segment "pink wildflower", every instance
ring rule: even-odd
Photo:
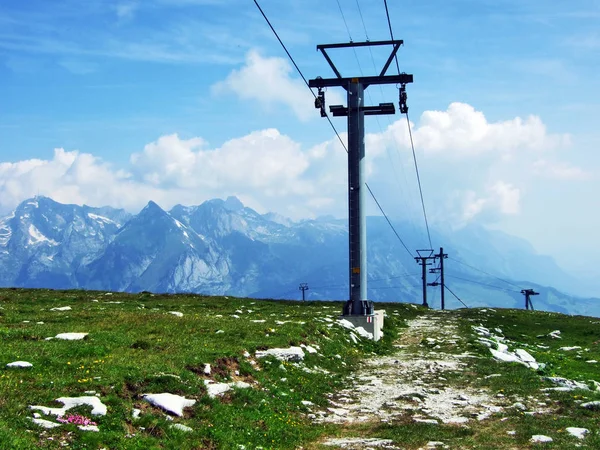
[[[78,415],[70,415],[65,418],[66,417],[58,417],[57,420],[58,421],[62,423],[71,423],[77,425],[81,425],[85,426],[90,425],[98,425],[90,419],[84,416]]]

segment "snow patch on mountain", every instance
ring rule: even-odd
[[[116,224],[114,221],[106,217],[98,215],[91,213],[87,213],[87,216],[91,219],[97,221],[102,226],[106,223]]]
[[[34,245],[39,243],[46,242],[50,245],[56,246],[59,245],[56,241],[48,238],[44,235],[31,223],[28,228],[29,238],[27,244],[30,245]]]
[[[8,218],[1,220],[0,223],[0,247],[6,247],[12,235],[12,231],[6,222],[8,221]]]

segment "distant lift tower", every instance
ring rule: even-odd
[[[333,116],[347,116],[348,130],[348,187],[349,209],[349,269],[350,299],[343,307],[343,316],[372,316],[374,311],[372,302],[367,300],[367,266],[365,202],[367,195],[364,177],[365,171],[364,115],[372,115],[395,114],[394,103],[383,103],[376,106],[364,106],[364,90],[371,85],[392,84],[400,86],[400,112],[407,112],[405,85],[414,81],[411,74],[385,75],[403,41],[399,40],[390,40],[386,41],[355,42],[335,44],[318,45],[317,50],[321,52],[335,74],[336,78],[324,79],[320,77],[309,81],[309,88],[318,88],[318,94],[315,100],[315,107],[319,109],[322,117],[326,117],[324,88],[333,87],[341,87],[347,90],[347,108],[341,105],[329,106]],[[375,46],[392,46],[392,51],[379,75],[362,77],[342,77],[326,51],[333,49],[364,47],[373,47]]]
[[[302,292],[302,300],[305,301],[305,291],[309,289],[309,288],[307,283],[300,283],[299,288]]]
[[[525,289],[521,290],[521,292],[525,297],[525,304],[526,310],[530,310],[528,309],[534,310],[533,305],[530,297],[535,295],[539,295],[539,293],[534,291],[533,289]]]

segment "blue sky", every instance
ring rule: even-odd
[[[332,213],[343,217],[345,209],[344,156],[325,121],[313,110],[311,97],[251,0],[41,1],[3,1],[0,5],[0,213],[6,213],[26,197],[40,193],[68,202],[122,206],[136,213],[150,198],[167,208],[177,203],[196,204],[210,197],[235,195],[262,212],[272,210],[297,218]],[[600,221],[598,170],[600,135],[597,124],[600,105],[600,2],[596,0],[558,1],[469,0],[445,1],[389,0],[394,36],[406,42],[400,53],[401,70],[414,74],[415,83],[408,87],[410,113],[422,175],[426,205],[433,222],[453,228],[474,221],[522,236],[569,268],[589,265],[600,247],[595,238]],[[315,51],[316,44],[341,42],[389,39],[383,0],[338,0],[320,0],[264,0],[260,3],[307,78],[331,75],[323,58]],[[407,139],[405,118],[396,117],[367,120],[370,181],[387,212],[394,216],[420,221],[417,189]],[[339,51],[331,53],[345,75],[371,74],[386,58],[381,51]],[[367,102],[397,101],[397,89],[369,87]],[[332,89],[327,94],[328,104],[344,102],[344,95]],[[336,127],[345,132],[345,121],[336,118]]]

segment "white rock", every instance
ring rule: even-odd
[[[579,439],[583,439],[588,432],[589,434],[589,430],[585,428],[572,427],[568,427],[567,426],[566,431],[573,436]]]
[[[476,340],[485,346],[489,348],[493,347],[495,343],[495,342],[491,340],[486,338],[481,337]]]
[[[337,448],[361,448],[372,449],[376,447],[391,448],[396,448],[391,446],[393,443],[393,441],[389,439],[369,438],[332,438],[323,442],[323,445],[328,446],[334,446]]]
[[[516,354],[522,361],[527,362],[536,362],[535,358],[530,354],[526,351],[522,349],[516,349],[515,352]]]
[[[203,372],[206,375],[210,375],[211,373],[211,365],[207,363],[206,363],[204,367]]]
[[[309,354],[313,354],[317,353],[317,350],[313,347],[309,345],[307,345],[306,344],[305,349]]]
[[[193,406],[197,401],[192,399],[187,399],[181,396],[168,393],[161,393],[159,394],[144,394],[143,398],[152,404],[176,415],[181,416],[183,415],[183,408]]]
[[[533,435],[531,439],[530,438],[530,442],[535,443],[541,443],[552,442],[553,440],[552,438],[544,435]]]
[[[599,361],[596,360],[587,360],[586,363],[595,364]]]
[[[510,430],[512,431],[507,431],[507,434],[510,435],[516,435],[516,431],[514,430]]]
[[[337,323],[343,327],[349,329],[354,329],[355,327],[353,323],[345,319],[340,319],[336,321],[338,322]]]
[[[63,307],[59,307],[51,308],[50,311],[69,311],[73,309],[69,306],[65,306]]]
[[[56,428],[61,426],[61,424],[59,423],[52,422],[44,419],[36,418],[30,418],[34,423],[43,428],[48,429]]]
[[[588,385],[582,382],[571,380],[561,377],[544,377],[544,379],[549,381],[562,387],[568,388],[571,390],[576,389],[589,390]]]
[[[183,313],[176,311],[169,311],[169,313],[178,317],[183,317]]]
[[[443,447],[445,444],[443,442],[439,441],[430,441],[426,444],[427,446],[427,448],[432,448]]]
[[[365,338],[369,339],[373,339],[373,334],[367,331],[362,327],[356,327],[355,330],[359,335]]]
[[[504,353],[491,348],[490,347],[490,351],[494,357],[495,358],[501,361],[508,362],[516,362],[521,363],[521,361],[515,354],[509,353]]]
[[[341,408],[327,408],[328,410],[329,411],[338,416],[346,416],[349,412],[349,410]]]
[[[298,362],[303,360],[305,355],[301,347],[295,347],[293,346],[286,349],[282,348],[276,348],[270,349],[263,351],[257,351],[254,355],[258,358],[263,358],[269,356],[273,356],[277,359],[283,361],[287,361]]]
[[[302,400],[301,403],[305,406],[313,406],[314,404],[313,402],[305,400]]]
[[[89,431],[98,432],[100,431],[97,425],[79,425],[78,428],[83,431]]]
[[[189,427],[182,424],[178,424],[178,423],[170,426],[170,428],[178,429],[179,430],[185,432],[193,432],[193,429]]]
[[[559,350],[566,351],[570,351],[580,349],[582,348],[579,346],[571,346],[569,347],[563,347],[559,348]]]
[[[141,411],[140,409],[134,408],[133,407],[132,414],[132,418],[134,419],[138,419],[140,417]]]
[[[486,328],[482,326],[473,326],[472,328],[481,336],[488,337],[491,335],[490,331]]]
[[[29,406],[30,409],[35,410],[39,410],[47,415],[64,416],[69,409],[79,406],[91,406],[92,408],[91,414],[103,416],[107,414],[107,408],[98,397],[92,396],[83,396],[79,397],[63,397],[56,399],[56,401],[64,404],[63,408],[52,408],[41,406]]]
[[[501,352],[502,353],[508,353],[508,346],[505,344],[498,342],[497,345],[497,351]]]
[[[582,403],[581,406],[588,409],[600,411],[600,401],[594,401],[590,402]]]
[[[25,361],[14,361],[16,362],[8,363],[6,366],[6,367],[11,368],[27,368],[32,367],[34,366],[30,363]]]
[[[207,389],[207,392],[210,398],[214,398],[222,395],[227,391],[231,390],[231,386],[226,383],[214,383],[209,380],[205,380],[205,385]]]
[[[438,421],[434,419],[424,419],[412,417],[414,421],[419,423],[434,424],[438,424]]]
[[[218,330],[217,329],[216,334],[221,334],[225,332],[222,330]]]
[[[70,332],[68,333],[61,333],[56,335],[55,337],[56,339],[67,340],[81,340],[85,338],[88,334],[89,333],[82,333]]]

